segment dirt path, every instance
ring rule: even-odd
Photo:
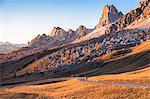
[[[100,84],[107,84],[117,86],[124,86],[137,87],[141,87],[150,88],[150,84],[137,83],[127,82],[118,82],[104,81],[96,81],[84,80],[83,82],[91,83]]]
[[[85,81],[86,79],[86,77],[64,77],[60,78],[54,78],[42,80],[30,82],[21,83],[17,84],[12,84],[14,83],[3,86],[0,86],[1,87],[9,88],[10,87],[23,86],[31,85],[35,85],[48,84],[55,82],[67,81],[68,80],[77,79],[81,81]]]

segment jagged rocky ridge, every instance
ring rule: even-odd
[[[74,30],[70,29],[67,31],[66,31],[63,29],[59,27],[54,27],[52,31],[48,33],[50,34],[49,35],[43,34],[44,35],[39,35],[30,42],[29,45],[34,46],[39,46],[43,45],[44,46],[48,46],[50,45],[52,47],[62,45],[67,44],[71,42],[76,39],[80,38],[93,31],[93,29],[88,29],[82,25],[80,26],[75,30],[77,31],[72,31]]]
[[[80,26],[75,30],[77,31],[72,31],[74,30],[70,29],[67,31],[66,31],[63,29],[59,27],[54,27],[52,31],[48,33],[50,35],[44,35],[46,34],[40,35],[39,35],[30,42],[29,45],[34,46],[39,46],[43,45],[46,46],[50,45],[51,47],[67,44],[75,40],[77,40],[81,38],[87,34],[93,31],[95,29],[88,29],[82,25]],[[118,10],[112,5],[110,6],[106,5],[103,10],[103,13],[96,28],[100,28],[101,27],[109,24],[115,21],[123,15],[122,12],[118,12]]]
[[[101,17],[96,29],[92,32],[77,40],[72,43],[78,43],[99,37],[103,35],[108,34],[113,32],[117,32],[122,30],[138,28],[144,30],[150,31],[150,5],[149,0],[142,0],[137,6],[134,10],[132,10],[128,13],[122,16],[117,20],[105,26],[102,26],[101,23],[103,22],[102,19],[107,19],[106,17],[108,16]],[[105,5],[103,13],[106,12],[105,9],[106,8],[108,7],[106,6]],[[144,10],[139,10],[139,9],[143,9]]]
[[[124,29],[128,26],[133,22],[139,19],[146,18],[144,17],[149,17],[150,19],[150,12],[149,14],[150,8],[149,9],[150,5],[150,0],[143,0],[137,5],[136,9],[132,10],[128,13],[123,16],[119,19],[113,23],[109,25],[105,31],[106,34],[110,34],[108,33],[119,31]]]

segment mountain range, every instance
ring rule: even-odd
[[[82,25],[80,25],[76,30],[68,29],[70,30],[65,30],[60,27],[54,27],[52,31],[51,31],[46,34],[38,35],[29,42],[27,46],[19,46],[20,48],[9,53],[0,54],[0,64],[1,86],[18,86],[21,84],[27,85],[31,82],[39,82],[36,86],[29,86],[35,90],[38,86],[38,92],[30,92],[29,88],[27,93],[31,93],[49,96],[52,95],[57,96],[57,91],[59,91],[60,86],[62,88],[66,88],[59,93],[63,96],[65,91],[70,94],[71,91],[77,97],[76,93],[81,95],[80,91],[89,91],[88,87],[93,86],[93,90],[97,84],[109,84],[106,82],[110,80],[112,85],[119,85],[119,87],[116,92],[122,88],[120,86],[123,82],[123,85],[131,85],[126,87],[123,86],[122,92],[124,93],[125,89],[129,93],[133,91],[134,97],[140,94],[134,93],[136,89],[132,89],[131,82],[136,84],[136,88],[141,83],[146,86],[145,83],[150,83],[148,74],[150,65],[149,57],[150,47],[150,0],[141,0],[136,7],[127,13],[124,14],[120,11],[113,5],[105,5],[103,9],[102,14],[99,19],[98,23],[93,28],[89,29]],[[78,84],[84,89],[76,92],[77,88],[76,83],[72,80],[67,82],[72,82],[71,84],[62,86],[61,85],[63,83],[57,83],[51,84],[42,90],[48,90],[47,94],[41,91],[42,88],[38,84],[42,84],[49,83],[50,79],[55,78],[62,78],[65,77],[89,77],[89,79],[79,80]],[[113,83],[119,76],[114,76],[113,80],[107,79],[105,83],[101,82],[104,75],[111,77],[117,74],[119,74],[121,80],[116,80],[120,83],[118,84]],[[20,88],[14,91],[10,90],[2,90],[1,94],[4,94],[3,91],[12,92],[16,91],[20,94],[27,91],[27,90],[23,91],[20,89],[26,87],[18,87]],[[144,89],[139,89],[141,93],[144,90],[146,94],[149,87]],[[127,73],[127,78],[122,78],[121,77],[124,77],[122,73]],[[54,90],[57,90],[55,94],[52,87],[58,85]],[[0,45],[13,45],[11,44],[6,44],[0,43]],[[92,79],[93,75],[95,80],[93,85]],[[139,74],[139,79],[134,76]],[[100,82],[96,79],[100,76]],[[112,88],[112,92],[114,90],[112,86],[107,89]],[[76,89],[71,89],[75,86],[76,85]],[[130,82],[126,84],[123,81]],[[144,70],[145,70],[147,74],[144,74]],[[100,93],[94,93],[94,94],[98,95]],[[68,94],[64,97],[67,98]],[[110,92],[106,92],[107,95]],[[44,81],[45,83],[41,82]],[[48,92],[52,91],[51,93]],[[127,95],[130,96],[131,94]]]
[[[82,25],[80,25],[75,31],[71,29],[67,30],[67,31],[59,27],[55,27],[51,30],[53,31],[48,32],[48,35],[44,34],[36,36],[36,37],[29,42],[28,46],[33,47],[40,47],[42,46],[46,48],[54,48],[59,46],[63,46],[69,44],[79,43],[82,42],[95,38],[97,38],[105,34],[109,34],[108,33],[120,31],[128,28],[129,29],[136,28],[146,30],[148,31],[150,26],[149,21],[150,21],[149,16],[150,12],[149,3],[147,5],[148,0],[143,0],[136,6],[137,7],[126,14],[122,15],[124,14],[122,12],[117,10],[117,8],[113,5],[105,5],[103,9],[102,14],[97,25],[93,28],[92,29],[88,29],[84,26]],[[5,44],[1,45],[1,52],[8,51],[12,51],[16,49],[17,48],[24,47],[24,43],[22,46],[10,44],[8,45]]]
[[[41,46],[48,45],[52,47],[63,45],[71,43],[79,43],[84,41],[89,40],[93,38],[96,38],[100,36],[105,34],[122,30],[129,26],[129,25],[135,21],[138,23],[135,24],[142,24],[143,21],[140,21],[140,22],[137,20],[146,20],[146,16],[149,20],[149,12],[150,10],[149,5],[150,4],[146,3],[150,1],[142,1],[137,5],[135,9],[132,10],[128,13],[124,15],[123,14],[122,12],[117,10],[117,8],[113,5],[105,5],[103,11],[102,10],[102,15],[99,20],[98,24],[93,28],[92,29],[88,29],[82,25],[77,28],[76,31],[74,31],[71,29],[70,29],[67,31],[59,27],[54,27],[52,31],[48,32],[48,35],[44,34],[40,36],[41,35],[39,35],[31,41],[29,45],[34,46]],[[149,26],[147,26],[147,29],[149,29]]]
[[[92,32],[96,29],[98,29],[104,26],[108,25],[113,22],[120,18],[123,15],[122,12],[118,12],[118,10],[112,5],[110,6],[106,5],[103,10],[103,12],[101,17],[97,25],[98,26],[94,26],[97,27],[92,29],[87,29],[85,26],[81,25],[75,30],[77,31],[72,31],[74,30],[70,29],[67,31],[66,31],[63,29],[59,27],[54,27],[53,30],[48,33],[48,35],[44,34],[40,36],[41,35],[39,35],[31,41],[29,45],[34,46],[48,45],[53,46],[58,46],[56,45],[60,46],[58,44],[62,45],[63,44],[68,44],[76,40],[78,40],[83,37]]]

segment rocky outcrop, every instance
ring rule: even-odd
[[[63,29],[59,27],[54,27],[52,31],[49,35],[51,37],[55,39],[55,40],[59,40],[62,41],[66,39],[67,39],[68,33],[69,32],[67,32]]]
[[[39,46],[44,45],[51,46],[51,47],[56,45],[67,44],[71,42],[84,36],[92,31],[94,29],[88,29],[82,25],[80,26],[75,30],[77,31],[72,31],[74,30],[70,29],[67,31],[66,31],[63,29],[59,27],[54,27],[52,31],[48,33],[50,34],[49,35],[43,34],[44,35],[39,35],[30,42],[29,45],[34,46]]]
[[[76,31],[74,31],[71,29],[70,29],[66,32],[68,32],[67,38],[70,40],[72,40],[76,39],[77,35],[76,36]]]
[[[126,29],[131,29],[136,28],[144,30],[148,32],[149,30],[150,32],[150,4],[149,2],[148,6],[146,6],[143,10],[143,11],[139,17],[133,22],[128,26],[127,25]]]
[[[122,29],[126,29],[124,28],[130,25],[130,24],[136,20],[141,19],[139,18],[143,18],[143,14],[145,16],[149,16],[149,2],[150,4],[149,0],[143,0],[137,5],[136,9],[132,10],[128,13],[123,16],[119,19],[109,26],[107,28],[105,31],[106,34],[122,30]]]
[[[115,21],[121,17],[123,15],[122,12],[118,12],[118,11],[115,6],[111,5],[110,6],[106,5],[105,4],[102,14],[102,16],[101,16],[97,26],[95,27],[98,29],[111,23]]]
[[[91,32],[93,29],[88,29],[82,25],[81,25],[77,28],[76,32],[77,36],[77,38],[80,38]]]
[[[30,42],[29,43],[30,46],[38,46],[43,45],[52,44],[54,41],[55,40],[51,37],[45,34],[41,35],[39,35],[36,37]]]
[[[150,0],[141,0],[141,2],[135,7],[138,8],[142,8],[140,9],[144,10],[144,7],[147,6],[147,3],[150,2]]]
[[[66,31],[63,29],[59,27],[54,27],[54,28],[50,34],[49,35],[49,36],[54,38],[55,39],[63,41],[66,40],[75,38],[73,39],[78,38],[79,38],[86,35],[87,34],[92,31],[92,29],[88,29],[82,25],[81,25],[75,30],[77,31],[72,31],[74,30],[70,29],[67,31]]]
[[[150,18],[150,4],[149,2],[148,6],[146,6],[143,12],[143,17],[145,17],[149,16]]]

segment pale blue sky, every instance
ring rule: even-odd
[[[132,9],[134,9],[140,0],[0,0],[0,42],[3,41],[8,41],[14,43],[26,43],[36,36],[36,35],[46,33],[46,34],[50,31],[51,31],[54,26],[58,26],[63,28],[66,30],[70,28],[74,30],[80,25],[84,25],[88,28],[92,28],[97,24],[103,8],[106,4],[110,5],[112,4],[116,6],[118,10],[124,12],[122,13],[126,13]]]

